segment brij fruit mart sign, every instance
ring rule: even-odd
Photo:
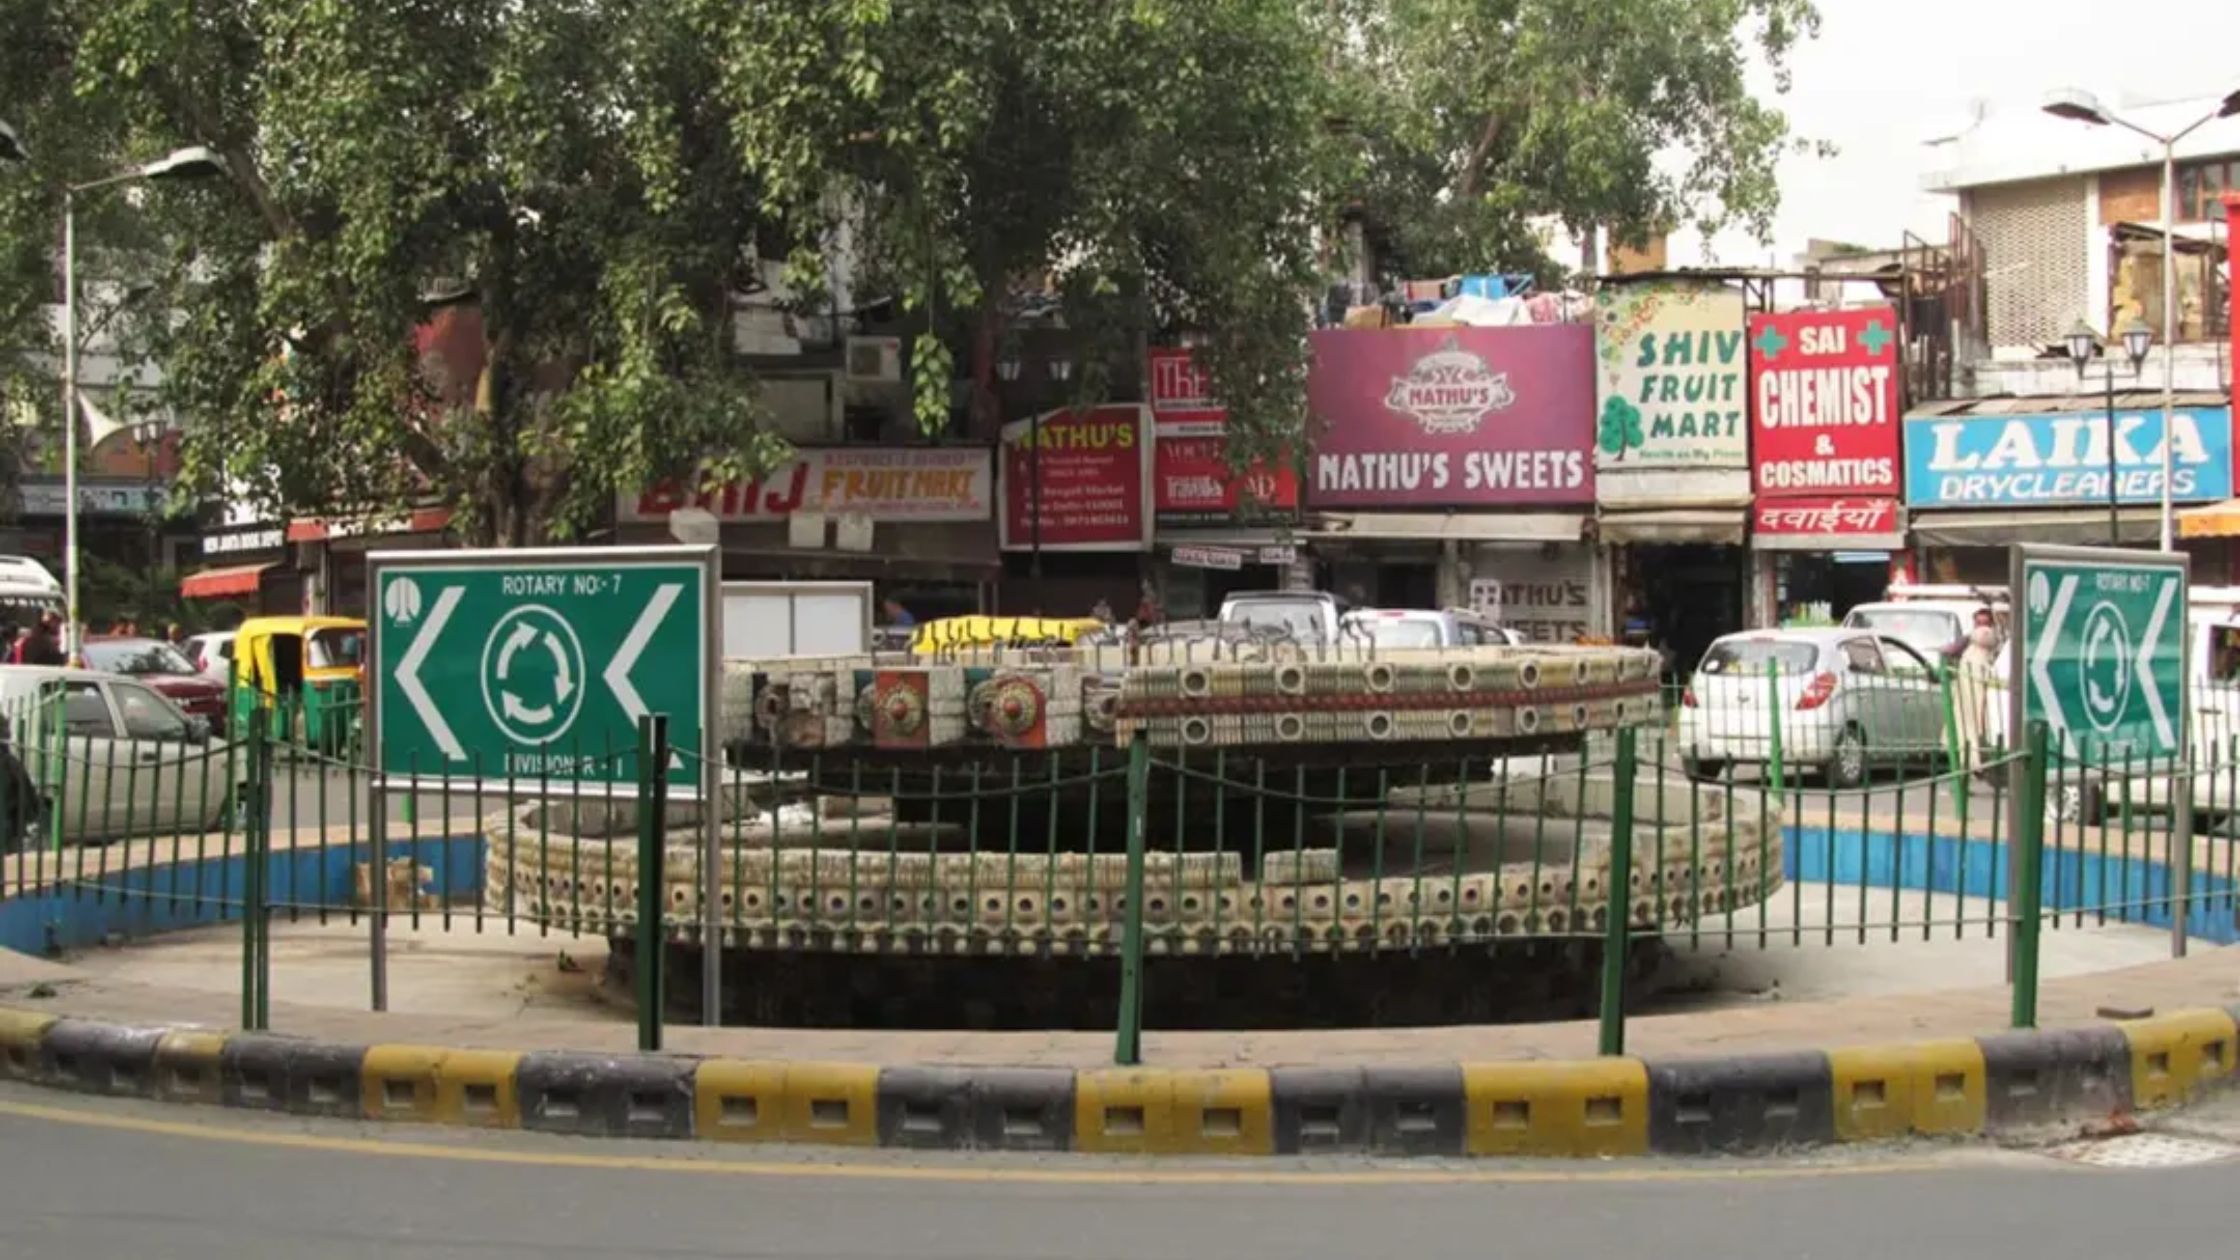
[[[1591,437],[1593,333],[1585,324],[1532,326],[1324,330],[1312,334],[1308,389],[1313,449],[1307,495],[1312,507],[1386,509],[1592,502],[1594,470],[1586,448]]]
[[[1082,551],[1141,551],[1150,549],[1153,525],[1150,409],[1138,403],[1056,411],[1007,423],[1002,430],[1002,510],[998,516],[1000,545],[1007,550]]]
[[[1607,287],[1600,301],[1596,350],[1598,393],[1594,462],[1601,472],[1670,469],[1746,468],[1748,464],[1745,381],[1745,311],[1742,293],[1720,284],[1696,282],[1648,282]]]

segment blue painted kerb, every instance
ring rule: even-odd
[[[28,894],[0,902],[0,947],[37,955],[91,946],[115,934],[131,938],[238,920],[247,859],[241,855],[195,859],[189,851],[177,862],[110,872],[92,888],[101,873],[99,848],[62,850],[59,859],[75,885]],[[362,843],[274,852],[267,861],[267,890],[277,916],[289,913],[279,906],[328,907],[328,914],[345,914],[354,897],[353,867],[371,859],[370,847]],[[391,839],[386,848],[391,862],[410,856],[433,873],[424,890],[446,899],[480,899],[484,869],[484,841],[480,835]]]
[[[1894,830],[1785,826],[1783,869],[1788,879],[1829,883],[1856,890],[1863,880],[1870,890],[1924,891],[1969,896],[2004,904],[2008,878],[2006,842]],[[2101,906],[2109,920],[2170,927],[2169,873],[2165,862],[2047,846],[2042,869],[2042,904],[2047,911],[2082,910],[2096,923]],[[2236,923],[2235,882],[2230,876],[2197,870],[2190,874],[2187,926],[2188,935],[2221,945],[2240,941]]]

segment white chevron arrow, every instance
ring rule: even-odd
[[[2177,742],[2170,715],[2164,706],[2153,676],[2154,649],[2161,636],[2180,583],[2166,580],[2162,585],[2162,591],[2136,654],[2135,668],[2138,682],[2143,691],[2156,732],[2163,746],[2175,748]]]
[[[661,623],[684,590],[683,584],[664,584],[657,587],[652,598],[601,675],[634,725],[649,711],[629,675]],[[668,769],[673,770],[681,766],[681,759],[673,752]]]
[[[2050,673],[2050,668],[2079,578],[2076,574],[2060,578],[2055,596],[2030,660],[2029,674],[2047,714],[2051,729],[2065,737],[2068,731],[2068,721],[2061,709],[2059,697]]]
[[[419,672],[464,594],[464,586],[451,586],[442,591],[399,664],[394,675],[397,684],[442,752],[450,761],[461,762],[468,760],[467,752],[443,716],[440,709],[419,677]]]

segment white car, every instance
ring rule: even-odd
[[[1777,723],[1785,765],[1821,769],[1833,785],[1852,788],[1865,783],[1873,764],[1931,761],[1943,751],[1943,700],[1930,662],[1902,640],[1855,629],[1751,630],[1726,636],[1712,643],[1682,695],[1679,744],[1689,774],[1715,778],[1731,765],[1770,763]]]
[[[199,672],[218,681],[230,683],[232,676],[234,649],[237,631],[218,631],[189,636],[181,649]]]
[[[1467,610],[1362,609],[1345,613],[1340,622],[1340,643],[1364,645],[1375,649],[1440,648],[1463,646],[1518,646],[1523,638],[1480,614]]]
[[[60,667],[0,665],[0,716],[5,718],[9,742],[53,813],[59,813],[63,840],[84,841],[222,831],[245,766],[212,736],[207,722],[189,717],[155,689],[128,677]]]
[[[2009,632],[2009,608],[2002,598],[1971,599],[1913,598],[1893,601],[1855,605],[1845,616],[1841,627],[1900,639],[1922,656],[1934,660],[1951,645],[1960,641],[1971,627],[1976,611],[1990,607],[2002,638]]]

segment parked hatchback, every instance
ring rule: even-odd
[[[91,637],[83,645],[82,654],[88,669],[135,678],[164,695],[190,716],[203,718],[215,728],[223,725],[226,709],[226,685],[200,671],[184,653],[164,641],[149,638]]]
[[[1840,628],[1821,630],[1752,631],[1726,636],[1711,644],[1683,694],[1679,730],[1683,758],[1690,774],[1716,777],[1732,764],[1768,764],[1777,726],[1786,766],[1819,768],[1835,786],[1854,787],[1865,782],[1872,765],[1934,760],[1943,747],[1943,697],[1930,661],[1901,640]]]
[[[0,712],[11,744],[44,800],[44,811],[62,841],[96,841],[135,836],[205,833],[222,829],[239,792],[240,759],[210,737],[209,723],[188,716],[150,687],[132,678],[87,670],[32,666],[0,666]]]

